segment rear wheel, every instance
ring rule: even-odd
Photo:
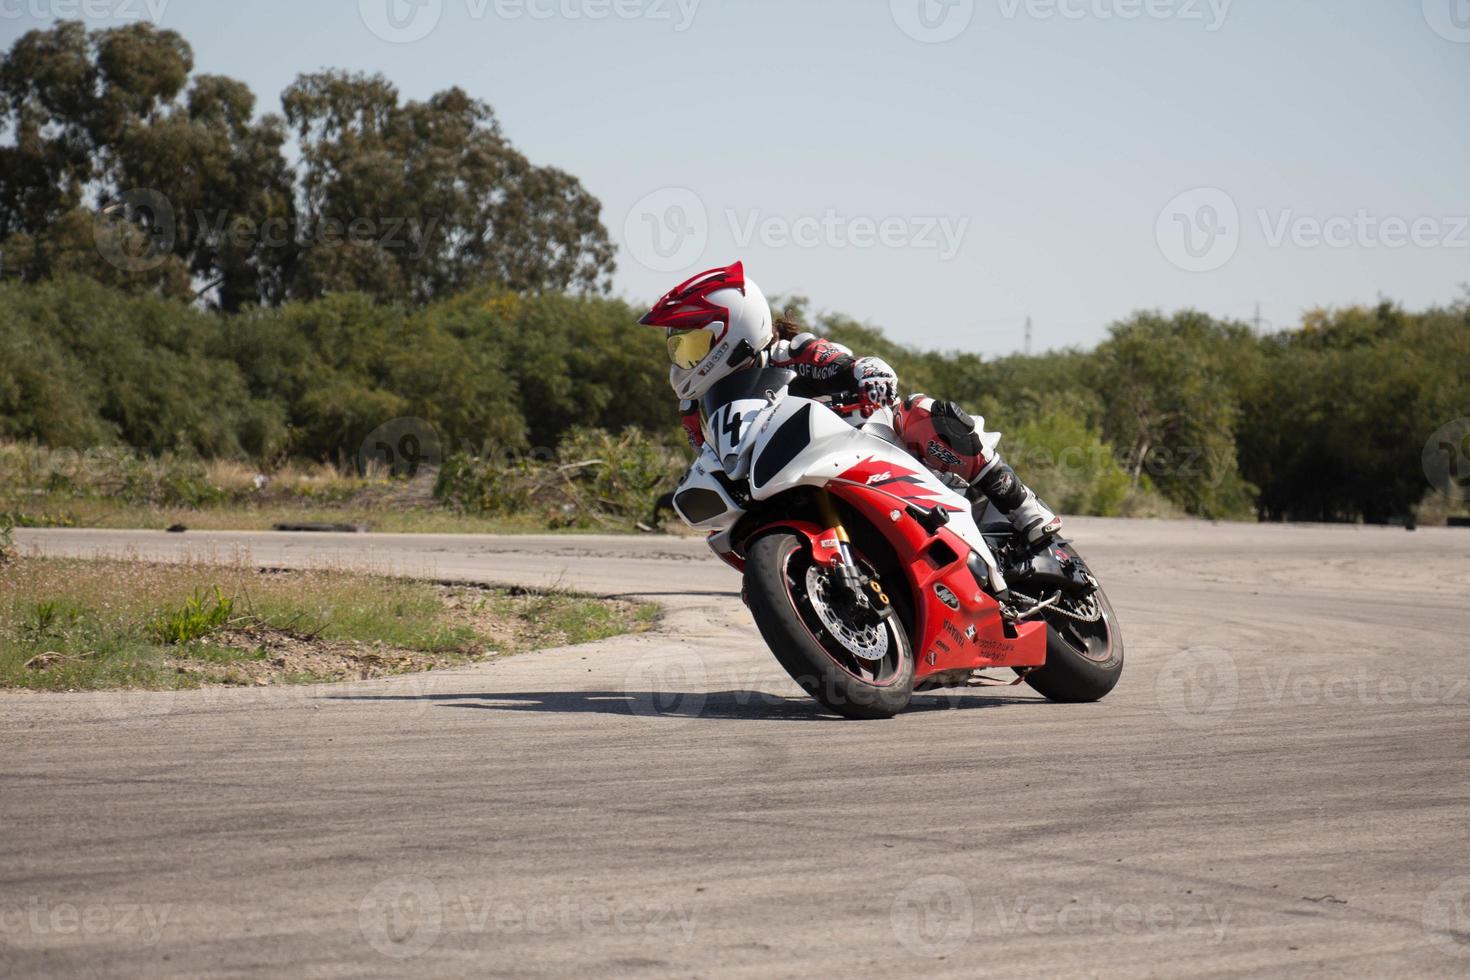
[[[1064,598],[1038,615],[1047,623],[1047,658],[1045,667],[1025,674],[1026,683],[1050,700],[1071,703],[1097,701],[1109,693],[1120,679],[1124,658],[1123,642],[1116,615],[1105,593],[1100,587],[1083,599]]]
[[[906,631],[895,614],[882,615],[846,596],[833,570],[813,563],[805,540],[791,533],[779,532],[760,537],[748,550],[744,584],[750,607],[763,639],[786,671],[806,692],[829,709],[849,718],[889,718],[907,707],[913,690],[915,665]]]

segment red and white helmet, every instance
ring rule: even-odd
[[[700,273],[667,293],[638,323],[666,329],[671,362],[670,383],[679,399],[698,400],[716,381],[750,364],[774,339],[771,311],[765,296],[754,282],[746,279],[741,261],[730,266]]]

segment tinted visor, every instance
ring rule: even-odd
[[[707,329],[680,330],[668,329],[667,334],[667,345],[671,361],[675,366],[686,370],[692,368],[708,356],[714,341],[714,335]]]

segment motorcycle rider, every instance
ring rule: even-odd
[[[810,333],[797,332],[795,325],[783,320],[778,334],[765,295],[744,273],[742,262],[703,272],[672,289],[638,323],[665,329],[671,361],[670,382],[680,401],[681,422],[697,453],[704,444],[698,401],[715,382],[737,371],[766,366],[789,369],[796,374],[790,393],[822,401],[857,426],[884,407],[894,408],[895,430],[908,451],[936,473],[959,478],[972,505],[993,502],[1030,544],[1044,543],[1060,530],[1061,522],[1016,475],[996,450],[1001,435],[984,430],[984,420],[973,418],[953,402],[941,402],[916,393],[899,404],[897,373],[879,357],[857,357],[848,348]]]

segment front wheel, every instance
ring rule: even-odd
[[[894,613],[883,616],[843,595],[833,570],[813,564],[805,539],[779,531],[760,538],[748,551],[744,582],[749,605],[761,635],[785,670],[809,695],[834,712],[850,718],[869,719],[891,717],[907,707],[913,691],[915,665],[908,637]]]

